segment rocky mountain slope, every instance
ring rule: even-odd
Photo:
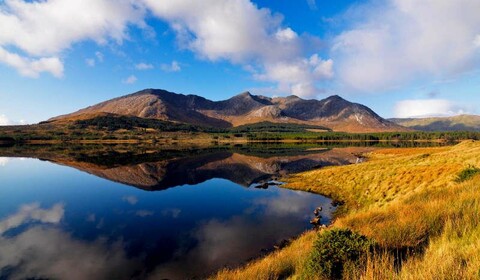
[[[281,123],[291,123],[321,125],[337,131],[356,132],[398,131],[408,130],[403,127],[382,118],[366,106],[348,101],[336,95],[322,100],[307,100],[294,96],[272,98],[253,95],[248,92],[243,93],[222,101],[212,101],[199,96],[178,94],[163,90],[147,89],[135,93],[110,100],[80,110],[74,113],[53,118],[48,121],[56,122],[86,119],[99,114],[108,113],[186,123],[197,125],[228,128],[229,127],[266,121]]]

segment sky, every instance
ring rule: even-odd
[[[214,100],[223,100],[245,91],[264,96],[287,96],[293,94],[306,99],[321,99],[337,94],[348,100],[366,105],[383,117],[417,117],[480,113],[480,0],[472,0],[233,0],[0,0],[0,125],[35,123],[116,97],[148,88],[165,89],[176,93],[195,94]]]

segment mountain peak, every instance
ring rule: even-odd
[[[231,98],[251,98],[254,96],[248,91],[246,91],[241,93]]]
[[[345,99],[338,95],[334,95],[327,97],[326,100],[331,100],[342,101],[346,101]]]
[[[387,122],[365,106],[350,102],[337,95],[331,96],[323,100],[305,100],[293,95],[285,97],[272,98],[259,95],[253,95],[248,90],[228,99],[221,101],[212,101],[196,95],[189,95],[179,94],[159,89],[145,89],[135,93],[106,101],[78,111],[74,113],[54,118],[51,120],[73,120],[95,114],[105,113],[186,123],[197,125],[220,127],[229,127],[265,121],[308,124],[325,126],[337,131],[359,132],[378,131],[402,131],[406,128]]]

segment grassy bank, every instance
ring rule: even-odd
[[[480,279],[480,170],[480,142],[466,141],[452,147],[389,149],[378,150],[368,155],[369,161],[355,165],[325,168],[300,174],[288,179],[287,187],[324,194],[344,203],[335,222],[328,230],[339,228],[349,229],[374,241],[377,246],[363,255],[360,262],[343,266],[343,279]],[[292,243],[290,247],[274,253],[258,261],[236,270],[223,270],[213,277],[219,279],[320,279],[324,278],[317,272],[309,270],[308,264],[317,233],[312,231],[307,233]],[[324,229],[318,234],[326,234]]]

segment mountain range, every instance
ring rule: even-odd
[[[149,191],[162,190],[178,186],[198,184],[214,178],[226,179],[244,187],[248,187],[254,184],[266,182],[275,178],[326,166],[352,164],[358,161],[358,154],[372,150],[371,148],[357,147],[326,149],[315,149],[291,148],[279,149],[273,154],[259,150],[250,151],[239,148],[216,147],[185,150],[156,150],[149,153],[121,148],[117,151],[111,147],[106,150],[101,148],[97,150],[80,147],[65,152],[46,150],[41,147],[28,147],[23,149],[16,148],[0,150],[0,157],[38,158],[58,164],[68,166],[111,181],[117,182]]]
[[[73,113],[52,118],[47,122],[66,122],[90,119],[103,114],[110,114],[160,120],[204,126],[227,128],[260,122],[287,123],[315,125],[326,127],[335,131],[354,132],[371,132],[404,131],[409,129],[390,121],[384,119],[369,108],[363,105],[350,102],[336,95],[320,100],[313,99],[307,100],[296,96],[280,97],[273,98],[257,95],[253,95],[249,92],[244,92],[224,101],[212,101],[196,95],[185,95],[158,89],[146,89],[138,92],[109,100],[83,109]]]
[[[457,115],[459,116],[445,117],[416,118],[404,118],[388,119],[391,121],[403,126],[422,131],[473,131],[480,132],[480,116],[476,115]]]

